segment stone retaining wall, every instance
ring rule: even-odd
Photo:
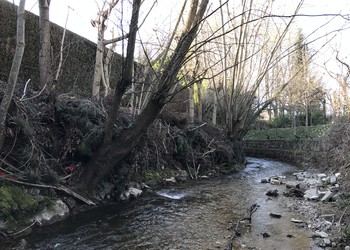
[[[323,140],[246,140],[242,141],[243,152],[247,155],[245,156],[270,158],[299,165],[311,164],[315,162],[322,157],[327,149],[325,144]]]

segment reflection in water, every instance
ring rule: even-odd
[[[267,186],[257,182],[262,178],[294,170],[295,167],[281,163],[262,159],[248,158],[250,163],[242,173],[215,180],[202,180],[195,183],[190,183],[169,189],[159,190],[153,194],[146,194],[139,199],[126,204],[101,208],[73,217],[68,220],[53,226],[36,229],[31,236],[27,239],[32,249],[129,249],[224,249],[232,232],[228,227],[235,221],[245,216],[246,208],[257,201],[264,205],[271,204],[266,202],[264,193]],[[268,222],[264,219],[253,218],[254,224],[259,224],[258,230],[265,230],[263,223]],[[263,244],[267,243],[262,241],[260,247],[266,249],[275,249]],[[238,242],[246,243],[243,236]],[[297,249],[304,249],[300,244]],[[291,247],[282,249],[295,249]],[[276,228],[277,231],[284,228]],[[288,246],[281,242],[282,246]],[[262,213],[259,217],[264,218]],[[255,235],[261,233],[256,231]]]

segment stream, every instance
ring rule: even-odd
[[[247,215],[246,209],[256,202],[259,206],[257,210],[253,215],[251,225],[242,226],[242,236],[235,239],[233,249],[310,249],[311,243],[306,229],[290,222],[291,218],[302,218],[288,209],[288,202],[283,196],[270,198],[264,194],[272,187],[259,181],[263,178],[278,175],[287,175],[298,170],[295,166],[275,161],[255,158],[247,158],[249,163],[244,170],[239,173],[218,179],[204,180],[168,187],[145,194],[139,199],[127,203],[95,209],[72,217],[67,220],[48,227],[36,228],[31,235],[26,238],[29,249],[123,249],[225,249],[233,231],[231,225]],[[269,216],[270,212],[281,214],[282,218],[276,219]],[[282,186],[275,186],[279,189],[283,192]],[[262,237],[265,232],[270,237]]]

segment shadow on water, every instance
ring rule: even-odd
[[[309,249],[310,244],[305,231],[283,220],[272,220],[267,216],[272,211],[282,214],[285,220],[294,215],[288,213],[286,205],[276,200],[268,200],[265,194],[268,187],[260,182],[261,178],[293,171],[296,167],[283,163],[262,159],[248,158],[249,163],[242,173],[215,180],[204,180],[179,186],[168,187],[153,193],[148,193],[139,199],[126,204],[99,208],[73,217],[63,222],[47,227],[37,228],[27,239],[30,249],[135,249],[224,249],[232,232],[228,227],[233,223],[246,215],[246,210],[252,203],[258,203],[260,207],[253,217],[252,225],[242,237],[237,238],[236,250],[243,245],[254,247],[253,249]],[[271,237],[267,239],[263,238],[261,234],[268,231]],[[287,234],[293,235],[293,238],[286,238]]]

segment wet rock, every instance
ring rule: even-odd
[[[330,200],[335,194],[336,193],[331,192],[333,191],[328,190],[321,199],[321,201],[326,202]]]
[[[307,178],[307,174],[308,176],[307,172],[296,172],[298,173],[293,173],[293,177],[294,175],[298,181],[302,181],[306,179],[304,178]]]
[[[335,175],[331,175],[333,176],[330,176],[329,181],[331,185],[333,185],[337,183],[337,179]]]
[[[326,238],[330,236],[325,232],[323,231],[317,231],[314,233],[314,237]]]
[[[120,200],[123,201],[128,201],[128,200],[137,198],[141,195],[143,191],[139,189],[132,187],[130,188],[129,188],[120,195]]]
[[[329,247],[332,246],[331,241],[331,240],[327,238],[326,237],[323,241],[325,247]]]
[[[261,183],[267,183],[270,182],[266,179],[261,179]]]
[[[277,197],[279,194],[277,189],[273,190],[274,191],[269,190],[266,194],[268,196],[270,196]]]
[[[321,174],[317,174],[317,178],[321,179],[326,177],[328,176],[324,173],[319,173]]]
[[[263,238],[267,238],[271,236],[269,234],[265,232],[266,233],[262,233]]]
[[[308,187],[322,187],[323,185],[323,183],[321,179],[305,179],[304,182]]]
[[[297,181],[287,181],[285,185],[286,185],[286,188],[298,188],[299,184],[299,182]]]
[[[70,211],[67,205],[61,200],[56,200],[53,205],[50,206],[50,208],[45,208],[40,212],[34,216],[33,221],[37,221],[40,225],[50,225],[59,221],[66,219],[69,215],[69,211]]]
[[[273,218],[280,218],[283,217],[279,214],[274,213],[270,213],[270,217]]]
[[[282,182],[277,178],[271,178],[270,180],[270,184],[275,185],[280,185]]]
[[[199,175],[199,179],[209,179],[209,177],[205,175],[201,175],[200,177]]]
[[[283,196],[290,197],[304,197],[304,192],[302,190],[295,188],[290,188],[288,191],[283,193],[285,195]]]
[[[299,223],[303,223],[303,221],[298,219],[292,218],[291,217],[291,222],[301,224]]]
[[[318,200],[319,198],[319,194],[317,188],[312,188],[307,190],[306,190],[304,194],[304,198],[308,200]]]

